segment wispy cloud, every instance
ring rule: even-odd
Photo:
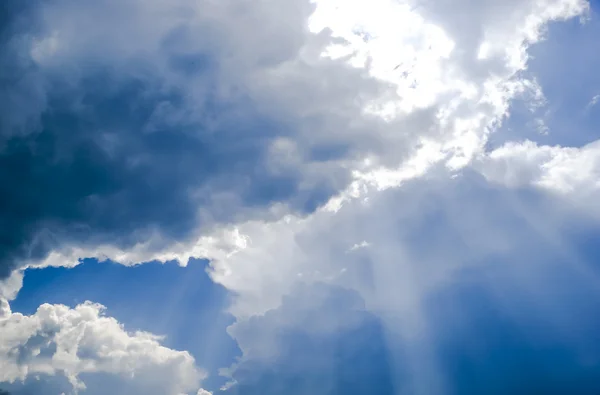
[[[600,100],[600,94],[596,94],[598,95],[593,96],[589,103],[587,104],[586,109],[587,110],[588,110],[597,105],[597,104]]]

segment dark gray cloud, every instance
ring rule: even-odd
[[[286,202],[299,211],[310,211],[327,199],[344,179],[342,175],[317,175],[307,181],[299,168],[274,169],[268,162],[269,145],[273,138],[292,134],[295,126],[257,111],[250,99],[241,94],[225,99],[218,93],[218,69],[212,52],[178,50],[186,35],[186,26],[173,26],[162,40],[161,54],[166,60],[166,71],[145,58],[116,58],[110,53],[61,59],[58,66],[47,67],[33,60],[32,52],[40,47],[39,37],[49,37],[45,25],[47,6],[62,2],[22,2],[9,0],[2,5],[0,43],[0,194],[0,278],[6,277],[21,261],[42,259],[53,249],[66,243],[83,244],[109,243],[123,248],[144,240],[153,232],[158,232],[165,241],[185,239],[195,227],[234,220],[247,216],[251,209],[265,207],[274,202]],[[181,85],[173,84],[169,78],[188,78],[193,76],[202,80],[201,100]],[[85,44],[93,46],[114,38],[107,30]],[[325,153],[312,160],[328,160],[329,154]]]

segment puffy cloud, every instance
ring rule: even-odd
[[[595,265],[597,249],[592,243],[600,230],[598,221],[590,221],[586,210],[566,204],[563,198],[534,191],[516,191],[492,186],[474,172],[452,180],[444,177],[407,182],[403,187],[368,195],[369,200],[357,199],[345,203],[337,212],[319,211],[301,220],[289,219],[277,224],[253,224],[239,230],[248,237],[246,248],[214,265],[213,278],[227,287],[237,296],[231,310],[239,319],[230,329],[245,356],[232,371],[232,393],[249,394],[295,388],[294,381],[309,377],[332,384],[348,370],[359,376],[367,371],[358,365],[340,368],[336,364],[350,361],[340,356],[340,360],[323,351],[345,338],[343,332],[354,325],[344,311],[357,309],[371,315],[382,328],[381,340],[389,356],[367,354],[371,343],[352,355],[365,353],[366,365],[389,369],[393,387],[381,393],[525,393],[550,391],[554,387],[581,395],[598,388],[595,376],[600,370],[600,361],[594,357],[598,322],[593,312],[597,307],[598,277]],[[359,301],[341,308],[335,296],[318,287],[340,287]],[[331,390],[315,384],[311,393],[326,394]],[[364,248],[351,248],[365,240]],[[319,336],[328,332],[327,341]]]
[[[482,159],[478,165],[482,173],[490,181],[500,183],[510,187],[516,187],[533,186],[562,195],[574,201],[578,204],[586,206],[592,210],[599,190],[598,176],[600,171],[600,141],[596,141],[582,147],[544,146],[528,141],[521,143],[509,143],[492,151]]]
[[[50,251],[72,245],[79,247],[109,244],[123,248],[151,240],[162,246],[176,240],[185,240],[192,229],[247,216],[251,208],[265,207],[276,201],[288,202],[295,210],[306,211],[325,200],[345,177],[342,171],[320,172],[338,148],[327,141],[297,148],[299,158],[319,156],[311,168],[273,165],[268,157],[282,136],[294,135],[299,127],[275,105],[269,109],[244,87],[244,81],[258,81],[256,67],[267,69],[295,58],[309,37],[302,28],[311,4],[297,0],[285,14],[268,2],[251,7],[232,3],[146,2],[132,1],[125,3],[106,1],[95,3],[41,1],[26,7],[12,1],[6,6],[2,56],[6,102],[1,133],[2,205],[6,212],[2,217],[1,277],[7,277],[12,269],[44,259]],[[354,75],[362,90],[363,78],[350,68],[330,62],[322,67],[336,69],[340,86],[344,74]],[[271,37],[282,40],[271,45],[257,45]],[[272,29],[281,29],[280,34],[271,36]],[[316,119],[313,128],[323,123]]]
[[[363,300],[355,292],[322,284],[297,287],[295,293],[284,300],[281,308],[270,311],[263,316],[255,317],[236,328],[236,332],[255,341],[243,360],[239,361],[232,377],[235,382],[226,393],[247,395],[288,393],[293,394],[369,393],[388,394],[394,393],[395,381],[390,368],[390,352],[380,320],[365,309]],[[270,338],[273,342],[264,342]],[[277,344],[276,348],[268,347]]]
[[[472,171],[452,179],[443,172],[419,180],[408,181],[400,188],[377,192],[372,189],[343,203],[336,211],[324,208],[303,219],[289,216],[275,223],[250,222],[237,226],[238,236],[244,243],[231,248],[231,253],[214,259],[212,278],[234,292],[236,297],[231,311],[240,318],[263,314],[281,303],[281,298],[297,283],[320,281],[345,284],[363,291],[367,301],[385,307],[392,295],[377,295],[387,289],[398,298],[397,303],[411,305],[422,290],[428,291],[445,280],[447,275],[493,256],[516,253],[529,241],[562,249],[565,236],[562,230],[593,226],[594,222],[588,223],[588,213],[585,207],[569,205],[562,195],[549,195],[533,190],[513,190],[496,187]],[[375,278],[377,268],[383,271]]]
[[[33,392],[38,393],[78,393],[81,389],[90,394],[101,394],[108,392],[119,394],[141,393],[177,395],[196,391],[205,374],[195,366],[194,358],[187,352],[173,350],[160,345],[160,337],[144,332],[129,333],[113,318],[105,316],[101,305],[86,302],[71,309],[66,306],[44,304],[31,316],[14,313],[5,315],[0,322],[1,339],[0,344],[0,381],[16,394]]]
[[[7,277],[14,268],[38,264],[54,252],[54,264],[64,256],[99,253],[104,249],[128,251],[143,245],[147,256],[174,243],[188,241],[217,224],[242,221],[259,216],[278,217],[267,208],[278,202],[296,212],[311,212],[349,184],[354,170],[369,173],[377,169],[395,168],[425,143],[437,147],[436,161],[447,158],[452,169],[464,166],[483,148],[488,131],[506,114],[508,100],[531,86],[517,75],[525,66],[527,44],[537,41],[546,21],[571,17],[585,11],[586,2],[573,0],[518,1],[510,23],[497,16],[507,9],[488,1],[477,7],[465,1],[452,9],[471,7],[474,14],[446,12],[446,6],[420,2],[418,6],[381,0],[367,12],[361,2],[330,3],[301,0],[248,2],[126,1],[81,2],[40,0],[26,4],[10,1],[3,12],[3,94],[7,97],[1,129],[2,205],[7,213],[2,218],[1,277]],[[484,61],[475,58],[481,44],[488,48]],[[513,32],[513,25],[523,24],[524,28]]]
[[[10,316],[12,312],[9,304],[7,300],[1,297],[0,302],[0,319],[2,319],[6,318]]]

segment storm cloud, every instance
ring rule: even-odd
[[[143,29],[151,29],[152,20],[126,20],[127,13],[139,5],[135,2],[118,7],[111,1],[97,2],[84,9],[82,4],[66,1],[10,2],[3,3],[0,63],[1,102],[0,127],[0,277],[7,277],[16,267],[43,259],[52,250],[66,244],[82,246],[107,243],[124,249],[158,234],[163,246],[174,240],[185,240],[194,229],[251,217],[251,212],[281,201],[297,212],[310,212],[329,198],[349,177],[341,170],[328,174],[311,174],[309,180],[299,166],[272,166],[272,143],[277,139],[297,133],[298,126],[258,108],[244,92],[228,94],[221,93],[218,39],[224,36],[210,37],[218,42],[197,50],[183,48],[191,33],[183,18],[177,18],[156,37],[145,37]],[[326,162],[344,153],[343,143],[339,148],[325,144],[313,148],[310,161]],[[115,27],[99,26],[108,11],[119,11]],[[86,20],[97,18],[95,25],[83,26]],[[212,33],[207,22],[206,34]]]

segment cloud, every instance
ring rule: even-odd
[[[566,0],[519,2],[510,26],[523,23],[526,28],[513,33],[491,1],[475,9],[465,25],[472,34],[458,32],[459,14],[443,12],[445,5],[420,4],[417,8],[382,0],[372,10],[374,18],[362,18],[360,3],[350,2],[343,8],[353,12],[332,14],[327,4],[305,0],[289,0],[282,4],[225,2],[103,1],[92,3],[39,1],[26,6],[10,1],[3,14],[3,80],[6,103],[1,130],[2,206],[7,208],[2,220],[1,276],[6,278],[13,269],[42,263],[53,253],[62,256],[105,249],[131,250],[142,244],[148,254],[208,232],[215,226],[261,217],[278,218],[269,208],[280,203],[293,212],[309,213],[350,184],[354,170],[367,171],[396,167],[424,143],[433,141],[453,169],[466,165],[483,147],[488,133],[506,112],[508,100],[529,86],[516,74],[525,67],[527,44],[537,40],[546,21],[571,17],[585,11],[585,1]],[[413,32],[404,42],[393,44],[389,38],[405,31],[392,18],[376,19],[389,14],[407,21]],[[486,61],[466,60],[478,50],[475,43],[488,45]],[[403,61],[408,69],[395,74],[388,71]],[[355,34],[357,28],[371,37],[365,42]],[[417,60],[411,67],[403,52]]]
[[[368,355],[372,342],[352,355],[366,354],[365,365],[390,370],[388,377],[396,386],[381,393],[524,393],[551,391],[554,386],[581,395],[598,388],[596,377],[600,363],[594,356],[597,320],[593,316],[599,281],[593,241],[600,230],[599,222],[589,219],[586,209],[570,205],[561,195],[553,196],[540,191],[497,188],[473,172],[452,180],[444,177],[410,181],[399,188],[368,195],[369,200],[356,199],[345,204],[336,212],[318,211],[306,219],[242,228],[248,239],[248,246],[214,266],[213,278],[237,295],[231,310],[239,319],[229,330],[245,355],[230,373],[237,384],[230,389],[235,394],[252,394],[262,388],[275,393],[282,388],[296,388],[293,381],[308,377],[331,384],[344,375],[340,372],[351,371],[359,382],[365,370],[357,366],[335,367],[353,360],[329,355],[324,351],[345,339],[344,331],[355,326],[345,311],[358,308],[381,325],[381,340],[367,334],[371,342],[383,341],[389,357]],[[341,308],[328,287],[339,288],[359,302]],[[370,247],[347,252],[357,240],[370,240]],[[314,386],[311,393],[330,393],[331,388]],[[544,371],[553,373],[543,381]],[[365,378],[365,383],[382,383]]]
[[[11,103],[32,102],[25,112],[15,105],[0,134],[5,144],[0,154],[0,169],[20,168],[22,173],[4,172],[2,197],[11,214],[2,218],[1,276],[17,284],[19,270],[27,266],[74,265],[88,255],[129,265],[152,260],[186,262],[191,256],[211,259],[211,277],[234,295],[230,310],[238,321],[229,329],[244,354],[229,372],[234,381],[229,391],[243,394],[341,391],[360,384],[363,376],[346,377],[342,372],[357,369],[372,386],[362,392],[394,393],[401,385],[411,394],[465,393],[470,374],[491,379],[473,384],[474,393],[563,390],[570,380],[592,382],[598,361],[583,350],[593,341],[592,324],[579,311],[592,311],[597,278],[580,235],[597,235],[598,225],[582,205],[572,205],[573,198],[595,198],[595,146],[568,148],[513,142],[486,153],[488,140],[509,114],[511,101],[518,97],[544,98],[536,79],[525,79],[529,47],[543,39],[547,23],[583,15],[589,4],[580,0],[371,2],[342,1],[225,2],[98,1],[92,5],[69,1],[45,2],[10,19],[6,62],[12,75],[28,75],[25,87],[10,81]],[[547,371],[567,374],[537,386],[545,366],[537,347],[555,347],[557,361]],[[534,333],[518,334],[532,313],[537,327],[549,327],[547,337],[528,343]],[[561,299],[556,278],[571,278],[572,293]],[[506,360],[517,354],[527,356],[517,372]],[[461,326],[475,317],[486,321],[471,331]],[[469,281],[488,286],[489,290],[470,293]],[[489,364],[477,365],[480,351],[491,355]],[[510,295],[532,296],[521,305]],[[449,311],[436,311],[436,297]],[[479,351],[467,342],[481,338]],[[586,306],[577,312],[561,306]],[[493,352],[506,347],[512,355]]]
[[[283,392],[294,394],[368,393],[389,394],[393,393],[395,381],[389,366],[389,351],[380,321],[366,310],[360,296],[351,291],[321,284],[297,288],[295,293],[285,299],[281,307],[260,317],[255,317],[236,328],[236,332],[254,342],[245,342],[252,347],[238,364],[232,376],[236,383],[225,393],[250,395],[257,394],[279,394]],[[278,344],[278,348],[272,348],[273,343]],[[270,338],[272,342],[264,342]]]
[[[481,267],[453,278],[452,283],[430,295],[423,304],[422,311],[428,323],[427,328],[416,334],[398,333],[396,328],[389,326],[389,320],[371,312],[357,293],[343,288],[321,284],[297,287],[278,308],[239,324],[233,333],[249,346],[246,357],[237,363],[231,373],[232,384],[224,393],[240,395],[291,393],[329,394],[334,393],[359,394],[375,392],[379,394],[430,393],[454,394],[555,393],[591,394],[599,388],[597,377],[600,367],[595,333],[598,321],[593,312],[598,306],[588,288],[583,292],[573,292],[574,288],[544,294],[555,302],[577,303],[579,311],[556,308],[571,319],[554,321],[557,317],[540,316],[542,300],[530,296],[527,288],[514,287],[510,295],[502,292],[506,284],[498,285],[513,276],[512,267],[507,270],[499,264],[495,268]],[[551,274],[546,280],[557,286],[561,281]],[[491,269],[495,276],[490,279],[484,272]]]
[[[170,394],[176,395],[196,391],[205,374],[195,366],[194,360],[188,352],[169,349],[160,345],[161,338],[145,332],[128,333],[116,319],[105,316],[101,305],[86,302],[71,309],[66,306],[43,304],[34,315],[27,316],[17,313],[5,315],[0,322],[2,337],[0,344],[0,363],[2,367],[0,378],[13,393],[48,393],[54,389],[60,393],[77,393],[84,390],[86,394],[99,394],[109,392],[121,394],[139,393]]]
[[[534,186],[554,193],[561,194],[580,204],[586,205],[592,211],[594,207],[593,202],[598,193],[599,186],[597,180],[599,172],[598,156],[600,141],[596,141],[582,147],[543,146],[529,141],[521,143],[509,143],[489,153],[481,162],[481,171],[490,181],[501,183],[509,187],[515,187]]]
[[[272,7],[242,9],[237,18],[234,4],[215,6],[132,1],[126,4],[107,1],[85,5],[74,2],[41,2],[28,8],[7,5],[3,56],[7,105],[3,107],[0,160],[2,164],[2,205],[7,213],[2,218],[1,277],[7,277],[12,269],[34,263],[60,247],[110,244],[125,249],[150,239],[163,244],[186,239],[194,229],[249,216],[252,210],[264,208],[275,202],[287,203],[296,210],[307,211],[325,200],[345,178],[343,172],[316,172],[330,160],[328,142],[312,147],[300,147],[299,156],[322,152],[311,169],[295,166],[276,168],[270,163],[270,146],[299,129],[288,119],[277,119],[278,108],[265,113],[239,85],[257,65],[267,68],[290,59],[307,38],[302,29],[302,19],[310,7],[301,1],[284,23]],[[257,26],[276,28],[288,29],[273,46],[255,45],[268,37]],[[245,52],[245,58],[237,59],[250,44],[261,51]],[[340,64],[341,75],[355,72]],[[211,41],[195,39],[211,34]],[[105,29],[109,19],[114,28]],[[226,28],[235,26],[234,35]]]
[[[322,209],[305,218],[288,217],[276,223],[249,222],[236,228],[245,241],[233,254],[221,256],[213,262],[212,278],[232,291],[237,296],[231,311],[240,318],[263,314],[281,303],[281,298],[297,283],[320,281],[341,282],[374,297],[373,303],[389,303],[387,297],[377,294],[387,287],[398,299],[410,305],[422,286],[426,292],[443,282],[450,273],[493,256],[514,253],[527,241],[545,243],[561,249],[562,230],[595,224],[584,206],[571,205],[564,195],[550,195],[535,189],[507,189],[490,184],[475,172],[466,172],[460,177],[451,180],[443,170],[439,175],[406,182],[401,188],[377,192],[372,189],[342,204],[337,211]],[[364,239],[369,241],[369,248],[350,250]],[[383,284],[375,284],[375,269],[383,270],[379,276]],[[386,273],[387,268],[395,272]]]
[[[586,105],[586,110],[591,108],[595,106],[598,102],[600,99],[600,95],[594,95],[591,99],[587,106]]]

